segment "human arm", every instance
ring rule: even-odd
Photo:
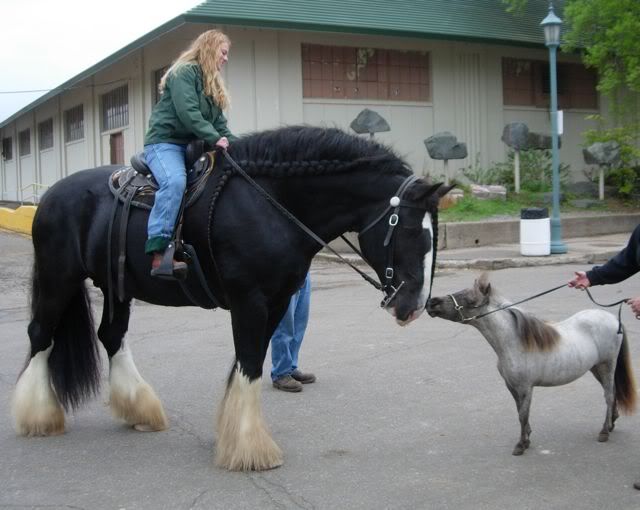
[[[631,308],[632,311],[636,317],[636,318],[640,319],[640,297],[636,297],[631,299],[630,298],[627,302],[627,303]]]
[[[635,228],[626,247],[602,266],[596,266],[591,270],[586,272],[586,276],[592,285],[599,285],[617,283],[624,280],[640,271],[640,225]]]
[[[199,79],[195,66],[188,65],[184,65],[175,70],[171,78],[171,96],[177,116],[186,129],[188,130],[197,138],[205,140],[209,145],[215,145],[223,135],[216,129],[215,125],[205,119],[200,108],[200,98],[196,88],[196,84]]]

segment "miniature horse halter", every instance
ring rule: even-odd
[[[404,180],[382,213],[371,222],[359,233],[358,238],[377,224],[393,209],[388,221],[389,227],[383,245],[386,249],[386,263],[384,283],[379,283],[348,261],[306,226],[270,195],[235,162],[225,149],[222,153],[236,171],[269,202],[310,237],[337,256],[340,260],[348,265],[357,272],[369,283],[377,289],[383,292],[384,296],[380,306],[384,308],[390,303],[404,284],[404,280],[395,288],[392,283],[395,272],[393,266],[395,242],[395,228],[399,222],[399,211],[401,207],[410,207],[420,209],[426,212],[426,208],[417,203],[403,200],[403,195],[412,183],[418,178],[412,174]],[[351,244],[343,235],[342,238],[371,268],[371,265],[360,251]]]

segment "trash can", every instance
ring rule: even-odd
[[[521,208],[520,233],[520,253],[525,256],[543,256],[550,255],[550,222],[548,208]]]

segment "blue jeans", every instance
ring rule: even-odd
[[[149,253],[156,251],[163,251],[171,240],[181,203],[186,187],[186,168],[185,161],[186,145],[166,143],[145,145],[144,152],[146,161],[159,186],[155,196],[155,201],[148,220],[148,236],[145,251]]]
[[[298,366],[298,355],[308,322],[309,314],[311,286],[308,273],[302,287],[291,298],[289,306],[284,316],[275,331],[271,339],[272,367],[271,376],[274,381],[281,377],[291,374]]]

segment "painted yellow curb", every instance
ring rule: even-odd
[[[33,220],[37,207],[35,206],[19,206],[16,210],[0,207],[0,227],[9,230],[26,234],[31,234]]]

